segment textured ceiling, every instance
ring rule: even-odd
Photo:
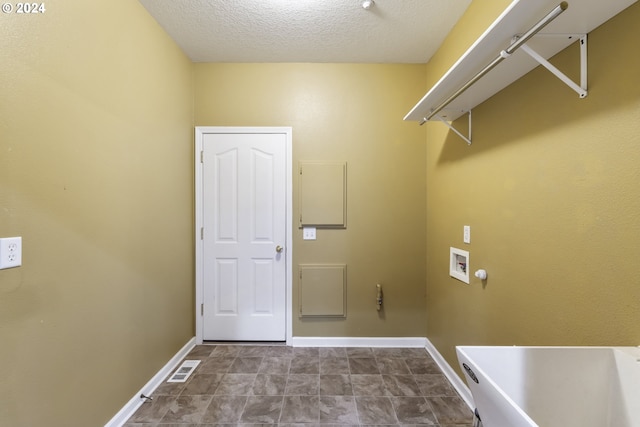
[[[362,6],[361,0],[140,0],[140,2],[194,62],[341,62],[364,63],[426,63],[435,52],[472,0],[375,0],[375,4],[367,11]]]

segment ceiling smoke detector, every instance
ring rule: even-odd
[[[365,10],[369,10],[375,4],[374,0],[365,0],[362,2],[362,6]]]

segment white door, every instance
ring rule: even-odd
[[[203,340],[282,341],[286,340],[286,260],[285,253],[286,231],[286,154],[287,135],[283,134],[237,133],[203,134],[202,180],[203,268]]]

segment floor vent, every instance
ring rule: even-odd
[[[186,381],[200,363],[200,360],[185,360],[175,372],[170,377],[166,382],[186,382]]]

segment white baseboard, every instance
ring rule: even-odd
[[[474,401],[470,390],[464,382],[438,351],[434,345],[426,338],[426,343],[425,347],[427,351],[442,370],[444,374],[456,390],[461,397],[473,412],[475,406]]]
[[[169,361],[161,370],[153,376],[151,380],[140,389],[125,405],[104,427],[121,427],[134,413],[142,404],[144,399],[140,398],[141,393],[149,397],[162,382],[178,365],[196,345],[196,338],[194,337],[187,342]]]
[[[291,345],[294,347],[396,347],[400,348],[405,347],[425,348],[426,338],[422,337],[292,337]]]

